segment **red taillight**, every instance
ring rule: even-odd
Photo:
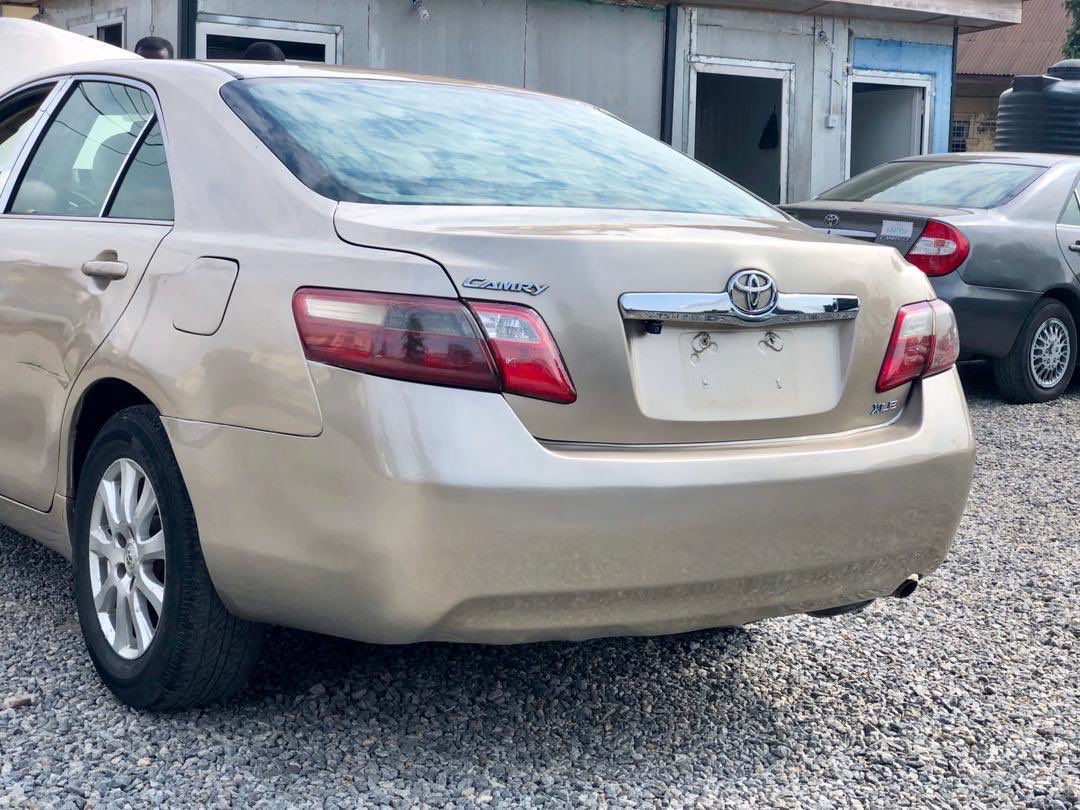
[[[538,313],[524,306],[486,302],[471,302],[471,306],[477,317],[492,349],[502,375],[503,391],[566,404],[576,401],[576,392],[552,336]]]
[[[306,355],[311,360],[379,376],[488,391],[505,391],[558,402],[571,402],[577,398],[554,341],[540,317],[531,309],[509,305],[479,304],[473,306],[484,325],[482,330],[467,306],[461,300],[326,289],[306,288],[297,291],[293,299],[294,315]]]
[[[932,375],[946,370],[955,364],[959,351],[959,341],[955,318],[951,308],[943,301],[936,300],[905,305],[899,310],[877,383],[877,392],[883,392],[918,378]]]
[[[946,275],[956,270],[966,259],[970,251],[970,244],[964,235],[957,229],[945,223],[935,220],[929,220],[919,238],[908,252],[905,258],[929,276],[936,277]]]

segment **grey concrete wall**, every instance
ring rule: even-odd
[[[368,30],[369,10],[367,0],[305,0],[301,3],[294,0],[199,0],[198,9],[200,13],[218,14],[300,22],[341,25],[343,29],[344,61],[350,64],[367,65],[369,58],[369,34]],[[175,0],[168,3],[175,19]],[[126,0],[131,6],[147,0]]]
[[[655,137],[660,133],[662,68],[664,39],[664,13],[662,9],[580,2],[576,0],[529,0],[527,10],[525,87],[588,101],[614,113],[639,129]]]
[[[177,31],[177,16],[175,0],[62,0],[45,4],[45,17],[47,22],[65,29],[100,15],[119,14],[125,18],[125,47],[131,50],[138,39],[151,33],[165,37],[175,43]]]
[[[788,201],[804,200],[844,180],[847,168],[847,120],[851,110],[847,94],[847,66],[852,57],[856,39],[877,39],[936,46],[951,46],[953,32],[948,26],[891,22],[853,18],[830,17],[712,8],[685,11],[680,25],[678,44],[679,53],[673,126],[674,144],[688,150],[691,137],[690,102],[694,72],[691,66],[717,58],[794,64],[794,91],[790,117],[788,187]],[[934,100],[939,116],[948,103],[947,86],[943,83]],[[909,70],[920,73],[921,66],[912,60]],[[829,126],[829,116],[835,116],[836,126]]]
[[[424,0],[431,17],[422,22],[408,0],[199,0],[199,13],[341,25],[345,64],[457,77],[540,90],[580,99],[602,106],[651,135],[659,135],[664,16],[659,7],[628,6],[585,0]],[[176,2],[167,0],[49,0],[49,22],[65,28],[75,19],[114,9],[126,10],[128,48],[154,24],[156,33],[176,41]]]

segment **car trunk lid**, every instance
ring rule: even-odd
[[[876,399],[903,401],[906,387],[879,398],[874,387],[899,306],[931,295],[925,278],[893,252],[828,238],[787,220],[753,220],[707,215],[580,209],[368,205],[342,203],[336,213],[336,228],[342,239],[353,244],[413,252],[440,262],[464,298],[522,303],[538,311],[554,335],[577,389],[577,401],[568,406],[508,394],[507,400],[533,435],[544,440],[598,444],[666,444],[773,439],[841,432],[882,424],[896,414],[873,412]],[[817,296],[812,300],[858,299],[858,313],[795,323],[772,317],[749,324],[716,311],[731,277],[748,268],[773,279],[779,293]],[[643,317],[642,302],[676,301],[652,320]]]
[[[825,234],[855,239],[894,247],[904,256],[919,238],[929,219],[972,213],[969,209],[947,207],[873,202],[829,201],[819,200],[784,206],[784,210],[805,224]]]

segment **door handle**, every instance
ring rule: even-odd
[[[1071,251],[1080,253],[1080,240],[1069,245],[1068,248]]]
[[[120,261],[96,260],[92,260],[84,263],[81,268],[83,275],[110,280],[116,280],[124,278],[127,274],[128,270],[128,264]]]

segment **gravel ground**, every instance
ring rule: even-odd
[[[78,632],[66,563],[20,536],[0,528],[0,698],[26,692],[30,705],[0,710],[0,805],[111,806],[161,804],[368,805],[799,806],[1080,807],[1080,491],[1080,385],[1061,401],[1047,406],[1007,406],[997,399],[985,366],[963,368],[980,443],[975,487],[957,545],[945,566],[910,600],[879,603],[863,614],[827,621],[798,617],[764,622],[750,628],[652,640],[636,639],[499,648],[440,645],[381,648],[276,630],[249,689],[231,706],[169,715],[140,714],[117,705],[95,677]]]

